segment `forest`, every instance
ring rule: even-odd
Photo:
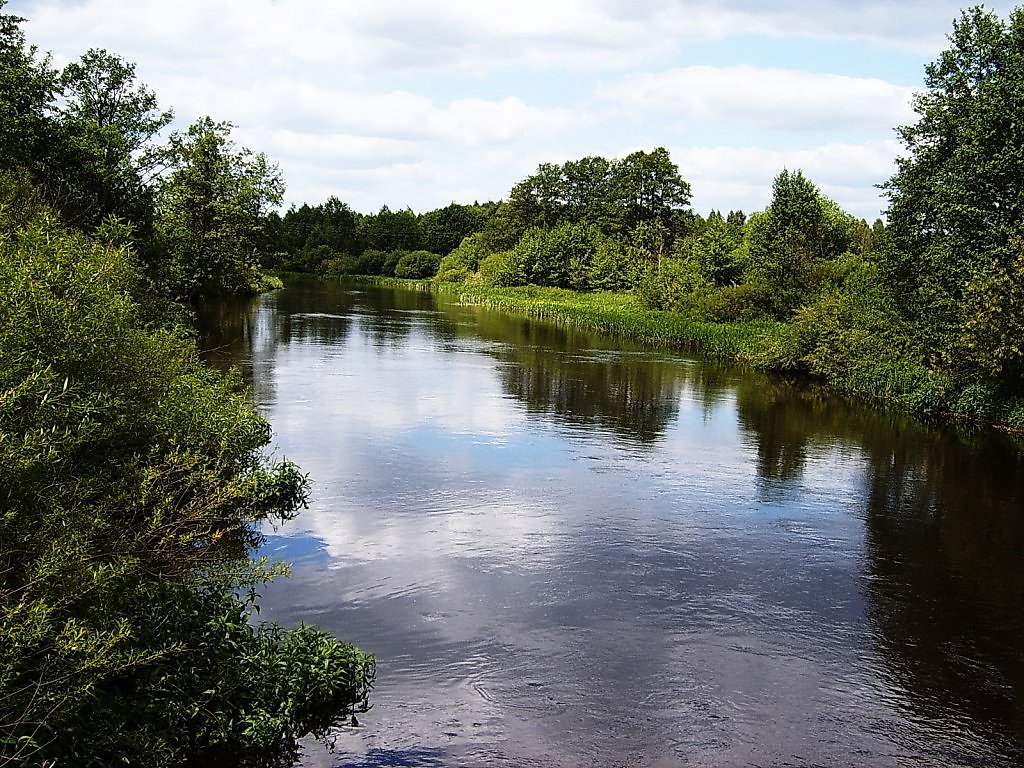
[[[656,329],[690,321],[704,328],[698,335],[755,334],[756,342],[728,354],[756,367],[807,375],[837,389],[928,418],[957,418],[1024,429],[1024,190],[1024,127],[1017,118],[1024,107],[1024,11],[1016,9],[1006,21],[979,7],[963,12],[950,37],[952,46],[926,67],[924,87],[913,100],[918,122],[896,128],[905,148],[892,178],[879,181],[889,201],[884,220],[857,220],[824,194],[800,169],[780,169],[773,183],[770,205],[760,212],[711,211],[705,218],[691,209],[691,188],[665,148],[634,152],[619,160],[591,156],[559,164],[544,163],[497,202],[456,204],[420,214],[385,207],[375,214],[358,214],[338,198],[267,215],[268,265],[278,270],[420,278],[480,296],[490,289],[537,286],[589,293],[627,292],[638,307],[652,312],[639,335],[653,339],[687,340]],[[548,292],[544,302],[575,306],[555,315],[572,316],[582,299]],[[531,301],[508,291],[494,301],[528,311]]]
[[[757,367],[796,373],[927,418],[959,418],[1024,430],[1024,88],[1024,9],[1003,20],[979,7],[964,12],[954,26],[948,50],[926,67],[914,124],[896,128],[905,148],[892,178],[880,181],[889,201],[884,219],[870,223],[847,214],[798,169],[779,169],[765,210],[694,213],[690,185],[665,148],[540,165],[498,201],[459,203],[419,214],[405,208],[360,215],[337,197],[280,211],[285,181],[273,161],[232,141],[232,124],[207,117],[168,134],[173,118],[122,57],[96,48],[60,70],[25,37],[25,23],[0,2],[0,648],[0,747],[5,764],[114,764],[288,765],[307,732],[324,738],[368,708],[374,658],[310,626],[288,629],[257,620],[259,587],[285,568],[256,558],[262,522],[289,520],[307,501],[308,479],[294,463],[265,453],[271,427],[255,413],[238,378],[215,373],[197,359],[190,308],[204,297],[274,290],[290,272],[411,278],[520,309],[541,298],[583,318],[615,316],[604,326],[645,338],[694,342],[715,354],[714,339],[742,338],[721,353]]]

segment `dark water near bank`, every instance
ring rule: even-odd
[[[216,364],[240,366],[281,450],[315,479],[312,507],[269,538],[268,552],[295,562],[293,576],[268,588],[262,616],[284,623],[313,622],[377,655],[379,667],[373,710],[339,738],[335,755],[310,749],[307,765],[712,766],[1007,766],[1024,764],[1024,462],[1005,438],[935,430],[769,377],[454,303],[429,294],[308,282],[245,304],[209,307],[203,344]]]

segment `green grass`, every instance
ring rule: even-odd
[[[463,303],[487,306],[501,311],[553,321],[636,341],[697,351],[716,358],[750,362],[768,337],[778,332],[783,324],[766,321],[724,324],[696,321],[680,314],[643,309],[632,294],[606,292],[580,293],[565,289],[533,287],[503,288],[455,285],[441,287],[441,291],[457,293]]]
[[[561,323],[642,343],[682,349],[768,371],[800,372],[825,383],[834,390],[863,401],[876,402],[920,418],[984,422],[1008,431],[1024,432],[1024,403],[1018,398],[991,401],[985,409],[966,408],[961,389],[947,377],[910,360],[854,361],[841,376],[825,378],[812,376],[795,348],[793,325],[770,320],[724,323],[699,321],[678,313],[646,310],[631,293],[603,292],[582,293],[564,289],[531,286],[506,288],[381,277],[361,277],[356,281],[395,288],[431,291],[457,296],[463,304],[483,306],[508,313]]]

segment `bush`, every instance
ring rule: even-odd
[[[601,236],[597,243],[589,265],[586,280],[590,288],[599,290],[616,291],[627,290],[632,287],[635,276],[633,266],[626,249],[619,241]]]
[[[763,319],[770,317],[772,304],[770,293],[764,286],[746,283],[714,289],[700,295],[694,305],[694,311],[697,316],[712,322],[730,322]]]
[[[17,762],[97,766],[123,761],[171,766],[231,755],[235,764],[267,764],[266,753],[294,751],[295,739],[312,730],[319,733],[365,707],[374,671],[372,658],[310,629],[288,630],[251,623],[255,586],[278,572],[248,558],[262,540],[256,524],[266,519],[288,519],[306,502],[306,479],[293,464],[266,457],[270,427],[247,403],[238,375],[228,379],[202,365],[183,332],[143,329],[143,313],[133,298],[141,286],[129,254],[66,231],[44,211],[27,220],[8,215],[22,208],[21,200],[0,198],[0,542],[0,751]]]
[[[409,279],[421,279],[433,277],[438,270],[441,258],[439,255],[422,250],[404,253],[396,264],[394,273],[395,277]]]
[[[493,253],[486,257],[480,264],[478,275],[479,279],[483,284],[498,287],[509,287],[527,285],[527,280],[525,267],[520,258],[520,253],[514,250]]]
[[[650,265],[639,277],[634,287],[634,291],[642,305],[650,309],[659,309],[669,311],[690,311],[714,288],[702,273],[698,264],[690,259],[664,258],[657,263]]]
[[[388,255],[386,252],[374,249],[368,249],[355,258],[352,268],[352,274],[375,275],[379,275],[386,274],[386,264],[388,260]]]

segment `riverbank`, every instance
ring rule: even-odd
[[[699,321],[678,313],[644,309],[632,294],[623,292],[578,292],[565,289],[531,286],[510,288],[381,277],[347,278],[372,284],[456,295],[462,303],[479,305],[514,314],[560,322],[635,341],[689,350],[763,370],[804,376],[848,396],[881,404],[923,419],[983,424],[1024,435],[1024,399],[1002,397],[981,382],[958,382],[915,361],[878,355],[858,355],[854,352],[817,371],[807,360],[805,332],[794,324],[767,320],[727,323]]]

